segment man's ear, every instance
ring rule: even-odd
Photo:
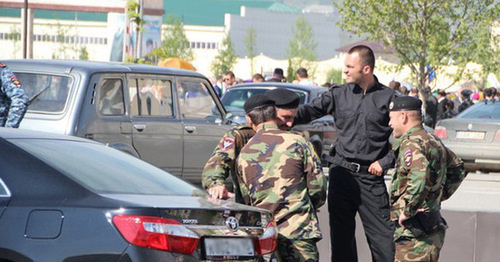
[[[364,65],[362,70],[364,74],[369,74],[371,73],[371,69],[369,65]]]
[[[252,127],[253,130],[254,128],[254,127],[253,123],[251,119],[248,115],[245,115],[246,121],[250,127]]]

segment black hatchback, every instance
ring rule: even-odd
[[[31,131],[0,128],[0,261],[63,261],[67,262],[84,261],[188,261],[211,260],[241,260],[258,261],[272,259],[277,243],[277,231],[270,213],[264,210],[224,201],[213,200],[203,191],[137,158],[96,142],[79,138]]]

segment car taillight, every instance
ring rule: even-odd
[[[199,236],[175,220],[158,217],[129,215],[117,215],[113,217],[113,223],[125,239],[130,243],[137,246],[162,250],[177,253],[188,254],[192,254],[198,245]]]
[[[496,142],[500,142],[500,130],[497,130],[494,137],[494,141]]]
[[[268,225],[263,234],[259,239],[255,239],[254,242],[255,247],[258,254],[263,255],[274,252],[277,248],[277,237],[278,233],[275,221],[271,221]]]
[[[434,134],[437,135],[435,136],[441,139],[447,139],[448,137],[446,128],[442,126],[436,126],[434,130]]]

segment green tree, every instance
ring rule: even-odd
[[[254,59],[256,55],[255,44],[256,46],[256,32],[255,28],[251,27],[247,28],[247,34],[245,38],[244,37],[244,42],[246,47],[246,51],[247,55],[250,59],[251,70],[250,74],[252,75],[255,73],[254,70]]]
[[[89,60],[89,54],[87,48],[84,46],[79,49],[79,60]]]
[[[226,35],[223,40],[217,56],[215,58],[211,65],[211,70],[214,76],[223,75],[226,71],[232,70],[233,66],[236,62],[237,56],[235,55],[233,42],[229,35]]]
[[[56,50],[52,53],[52,58],[55,59],[69,59],[69,55],[68,51],[72,48],[71,47],[65,40],[66,36],[68,36],[71,29],[71,26],[66,26],[62,25],[59,21],[57,21],[56,26],[56,39],[55,39],[58,44],[58,46]]]
[[[12,40],[13,43],[14,59],[16,54],[19,48],[18,47],[18,43],[21,39],[21,34],[20,30],[17,26],[13,25],[12,27],[11,25],[10,31],[7,36],[7,40],[8,39]]]
[[[327,72],[326,82],[330,83],[331,84],[342,84],[343,80],[342,79],[342,75],[343,71],[340,69],[333,68]]]
[[[160,47],[155,49],[149,54],[146,56],[150,56],[156,59],[163,59],[173,57],[177,57],[189,61],[193,60],[193,53],[188,40],[185,33],[181,20],[170,15],[166,20],[167,27],[164,33],[164,39]]]
[[[459,81],[466,69],[466,63],[473,62],[480,63],[485,71],[498,71],[499,61],[498,37],[493,37],[491,29],[494,21],[500,20],[500,2],[492,0],[389,0],[385,1],[371,0],[333,1],[343,19],[338,24],[344,29],[357,35],[362,35],[373,41],[381,41],[395,50],[400,60],[399,67],[408,66],[416,78],[419,88],[424,88],[429,72],[427,66],[431,66],[437,72],[444,66],[453,65],[460,69],[455,76],[455,81]]]
[[[139,0],[128,0],[126,6],[126,11],[127,17],[129,20],[135,27],[136,32],[135,37],[135,43],[136,43],[134,47],[135,60],[139,58],[139,34],[144,31],[143,30],[143,26],[145,22],[142,18],[140,11],[141,7],[139,3]],[[131,58],[127,58],[125,59],[129,59]]]
[[[287,56],[291,61],[289,64],[289,68],[287,72],[291,71],[294,74],[287,74],[287,81],[290,81],[294,79],[296,70],[300,67],[303,67],[307,69],[310,76],[313,79],[315,68],[311,62],[316,60],[316,52],[317,42],[315,41],[311,25],[309,23],[303,16],[297,17],[296,23],[292,30],[293,37],[289,42],[289,46],[287,50]]]

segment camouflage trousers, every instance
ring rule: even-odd
[[[319,254],[316,243],[319,239],[289,239],[278,235],[278,252],[280,256],[282,262],[319,262]]]
[[[395,261],[398,262],[407,262],[424,261],[433,262],[438,261],[440,251],[444,243],[445,231],[441,231],[430,235],[417,238],[411,237],[400,237],[395,240],[395,250],[396,248]]]

